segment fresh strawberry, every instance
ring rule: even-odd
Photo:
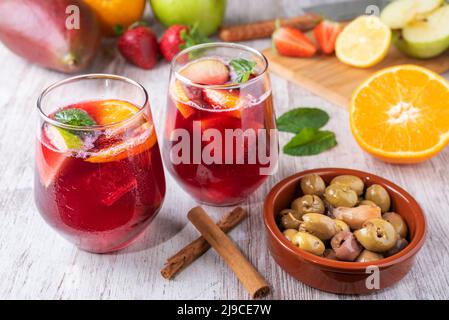
[[[306,35],[299,30],[294,28],[278,27],[272,36],[273,46],[277,51],[281,55],[285,56],[298,57],[310,57],[316,54],[317,48]]]
[[[319,25],[317,25],[313,31],[316,41],[320,48],[323,53],[328,55],[332,54],[335,50],[336,39],[343,29],[340,23],[327,20],[323,20]]]
[[[149,27],[138,25],[127,30],[118,40],[118,48],[120,52],[126,60],[143,69],[151,69],[157,63],[158,53],[158,49],[157,36]]]
[[[184,49],[192,46],[198,44],[203,43],[208,41],[207,37],[206,37],[199,32],[197,25],[190,27],[182,25],[173,25],[165,31],[160,41],[160,51],[163,56],[167,61],[171,61],[175,55]]]
[[[229,69],[224,63],[217,59],[211,58],[201,59],[189,64],[180,71],[180,74],[196,84],[211,85],[220,85],[224,84],[229,80],[230,74]]]

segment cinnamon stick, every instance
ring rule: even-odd
[[[248,260],[244,256],[238,248],[232,241],[213,221],[201,207],[194,207],[188,214],[188,218],[199,231],[202,235],[224,260],[233,271],[244,286],[253,298],[261,297],[269,293],[270,289],[268,284],[265,280]]]
[[[276,20],[266,20],[257,22],[231,26],[225,26],[221,28],[218,34],[219,38],[223,41],[234,42],[264,38],[269,38],[276,29]],[[279,19],[282,27],[291,27],[300,29],[302,31],[307,31],[313,29],[322,19],[322,17],[314,13],[307,13],[303,15],[296,17],[283,19]]]
[[[167,260],[161,272],[162,276],[167,279],[171,279],[210,249],[210,245],[202,236],[189,244]],[[223,232],[227,233],[231,230],[247,217],[247,211],[240,207],[237,207],[220,220],[217,225]]]

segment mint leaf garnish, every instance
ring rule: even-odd
[[[283,148],[284,153],[289,155],[296,156],[305,156],[316,155],[321,153],[337,145],[336,137],[334,133],[330,131],[320,131],[316,129],[312,128],[305,128],[289,141]]]
[[[307,156],[319,154],[337,145],[335,134],[330,131],[324,131],[318,130],[322,127],[329,121],[329,115],[324,111],[317,108],[304,107],[291,110],[285,113],[276,120],[278,129],[280,131],[290,132],[297,134],[283,148],[284,153],[293,156]]]
[[[239,59],[235,59],[231,60],[230,65],[234,71],[235,72],[235,76],[234,81],[237,83],[244,83],[248,81],[250,76],[253,72],[254,67],[256,66],[256,62],[247,60],[242,58],[237,58]]]
[[[285,113],[277,119],[277,126],[279,131],[290,132],[295,134],[301,132],[305,128],[311,128],[318,129],[324,126],[329,120],[329,115],[324,111],[317,108],[313,108],[305,107],[303,108],[297,108],[289,111]]]
[[[81,109],[73,108],[69,109],[67,109],[59,111],[55,114],[55,120],[56,120],[61,123],[74,126],[81,126],[79,127],[87,126],[91,126],[96,125],[96,123],[89,114],[85,111]]]

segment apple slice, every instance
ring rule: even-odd
[[[83,140],[77,135],[67,130],[51,125],[46,125],[44,131],[45,137],[48,143],[54,148],[61,152],[66,152],[71,149],[78,150],[83,146]]]
[[[42,183],[45,187],[49,186],[66,161],[69,159],[65,153],[72,149],[80,149],[83,145],[82,139],[76,135],[66,130],[50,125],[46,125],[42,131],[42,143],[37,144],[36,155],[36,164]]]
[[[426,21],[417,21],[405,27],[402,31],[402,37],[400,34],[396,34],[394,40],[399,49],[410,56],[417,58],[431,58],[439,55],[449,49],[449,5],[446,5],[437,10],[427,17]]]
[[[381,20],[386,24],[392,29],[401,29],[405,27],[410,23],[417,19],[421,19],[425,17],[441,6],[445,0],[396,0],[387,5],[384,9],[381,14]]]
[[[224,63],[217,59],[210,58],[206,58],[195,61],[185,66],[179,73],[183,76],[191,81],[196,84],[209,85],[222,85],[228,82],[230,74],[229,69]]]

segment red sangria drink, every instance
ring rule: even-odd
[[[183,51],[173,59],[168,95],[168,109],[166,115],[163,154],[166,165],[172,175],[186,192],[200,202],[218,206],[232,205],[241,202],[254,192],[274,171],[277,165],[278,152],[277,135],[270,83],[267,71],[267,62],[263,54],[242,45],[219,43],[209,43],[192,47]]]
[[[87,75],[69,79],[56,84],[44,91],[38,102],[40,117],[36,147],[35,201],[38,209],[45,220],[68,240],[84,250],[97,253],[104,253],[119,250],[133,242],[146,228],[159,211],[165,195],[165,178],[155,130],[153,124],[147,94],[144,88],[131,80],[117,76],[103,75]]]

